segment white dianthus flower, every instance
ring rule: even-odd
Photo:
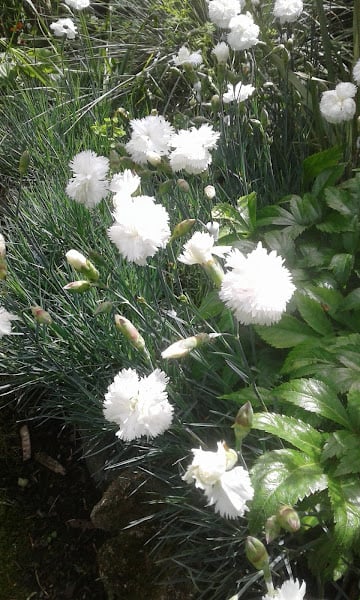
[[[70,198],[90,208],[94,207],[107,195],[108,187],[107,175],[109,167],[109,160],[105,157],[99,156],[93,151],[88,150],[79,153],[70,161],[69,166],[73,173],[73,177],[70,179],[66,188],[66,192]]]
[[[135,162],[139,164],[147,164],[148,160],[161,159],[161,156],[167,156],[169,149],[168,147],[169,141],[174,132],[174,130],[170,123],[162,116],[151,115],[140,119],[134,119],[130,121],[132,132],[130,140],[125,146],[127,151]]]
[[[275,17],[279,19],[281,24],[288,22],[292,22],[296,21],[301,14],[303,10],[303,0],[276,0],[275,3],[273,13]]]
[[[71,18],[59,18],[58,21],[51,23],[50,28],[53,32],[56,37],[61,37],[65,35],[70,40],[75,39],[77,32],[77,28]]]
[[[220,136],[219,132],[214,131],[211,125],[203,124],[199,128],[191,127],[190,130],[181,130],[172,136],[169,146],[173,148],[169,157],[171,169],[175,172],[183,169],[191,174],[198,174],[206,170],[212,161],[210,150],[214,149]]]
[[[11,333],[11,321],[20,319],[17,316],[9,312],[3,307],[0,306],[0,338],[4,336],[5,335],[10,335]]]
[[[263,600],[303,600],[306,592],[306,584],[304,581],[300,587],[300,581],[291,579],[284,582],[281,587],[276,589],[273,595],[267,595],[263,597]]]
[[[215,242],[215,238],[210,233],[200,232],[195,232],[189,241],[184,244],[184,251],[178,258],[179,261],[188,265],[200,264],[201,265],[213,260],[212,254],[213,255],[222,257],[231,250],[231,246],[214,246]]]
[[[65,0],[65,3],[70,7],[76,10],[81,10],[90,6],[90,0]]]
[[[229,27],[229,23],[231,19],[240,13],[244,5],[244,0],[208,0],[209,17],[210,21],[219,27],[225,29]]]
[[[127,168],[124,172],[114,174],[109,187],[110,191],[114,192],[113,202],[115,207],[117,207],[119,202],[123,199],[129,197],[137,191],[139,187],[142,179]]]
[[[353,79],[357,85],[360,85],[360,59],[358,59],[353,68]]]
[[[258,36],[260,31],[259,26],[254,23],[252,15],[248,12],[247,13],[236,16],[232,18],[229,24],[230,31],[227,36],[227,40],[230,46],[234,50],[243,50],[251,48],[259,42]]]
[[[237,455],[235,451],[227,448],[225,442],[218,442],[218,448],[216,452],[204,451],[201,448],[192,450],[194,457],[192,463],[188,468],[182,479],[188,483],[194,482],[196,487],[203,490],[208,501],[208,506],[214,505],[216,512],[225,517],[230,519],[244,516],[245,512],[248,508],[245,503],[253,498],[254,492],[248,472],[242,467],[235,467],[237,460]]]
[[[223,94],[223,103],[229,103],[235,101],[239,103],[244,101],[248,98],[255,92],[255,88],[251,85],[240,82],[234,86],[231,84],[227,84],[227,92]]]
[[[165,373],[159,369],[154,370],[148,377],[140,377],[134,369],[122,369],[115,377],[113,382],[109,386],[105,398],[103,411],[105,419],[116,423],[120,427],[116,434],[121,440],[130,441],[143,436],[153,438],[162,433],[170,427],[173,415],[173,408],[168,401],[168,396],[166,389],[168,379]]]
[[[334,90],[327,91],[323,92],[320,103],[320,110],[322,115],[328,122],[336,124],[345,121],[351,120],[355,114],[356,110],[356,105],[353,98],[355,95],[357,89],[355,85],[349,82],[342,83],[339,83]]]
[[[226,63],[229,57],[230,52],[229,47],[223,40],[222,42],[220,42],[213,48],[212,52],[215,56],[218,62],[224,64]]]
[[[197,66],[202,64],[202,56],[200,51],[193,52],[192,54],[186,46],[182,46],[179,50],[177,55],[174,55],[172,60],[175,65],[178,66],[186,65]]]
[[[274,251],[267,253],[260,241],[256,248],[245,257],[238,249],[234,249],[227,257],[226,265],[233,270],[225,273],[219,294],[221,299],[233,312],[238,321],[243,324],[270,325],[279,321],[286,307],[295,290],[289,270],[283,265],[284,259]]]
[[[159,248],[164,248],[169,239],[171,234],[169,226],[169,216],[165,208],[161,205],[155,203],[155,198],[147,196],[125,197],[117,204],[114,214],[115,223],[108,230],[109,239],[117,246],[120,253],[128,260],[142,266],[146,265],[146,259],[153,256]]]

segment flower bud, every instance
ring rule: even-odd
[[[269,543],[271,542],[279,536],[281,529],[280,525],[278,521],[277,515],[272,515],[272,516],[268,518],[265,524],[265,532],[266,542]]]
[[[217,111],[219,108],[220,103],[220,99],[219,95],[216,94],[212,96],[211,101],[211,107],[214,112],[218,112]]]
[[[66,258],[68,263],[77,271],[81,273],[87,277],[91,281],[97,281],[99,278],[99,272],[91,262],[82,254],[76,250],[72,249],[66,253]]]
[[[293,533],[297,532],[300,529],[301,525],[299,516],[297,512],[293,507],[289,506],[284,506],[279,509],[277,516],[277,519],[280,526],[287,531]]]
[[[206,224],[206,228],[209,233],[213,237],[215,242],[218,240],[219,236],[219,232],[220,226],[218,222],[209,222],[207,223]]]
[[[27,172],[29,167],[30,161],[30,153],[26,150],[25,150],[20,157],[18,169],[20,174],[20,176],[25,176]]]
[[[48,325],[52,323],[52,319],[49,313],[46,311],[41,307],[37,305],[35,305],[31,307],[31,311],[36,321],[41,324],[45,324]]]
[[[120,315],[116,314],[115,317],[115,324],[117,328],[130,342],[135,348],[141,351],[145,349],[145,342],[142,336],[131,322],[126,318]]]
[[[64,286],[63,285],[63,289],[72,293],[81,293],[87,291],[91,287],[91,283],[87,280],[77,280],[79,281],[74,281]]]
[[[241,449],[241,445],[244,438],[247,436],[251,429],[253,420],[253,410],[250,402],[247,402],[240,408],[236,416],[235,421],[233,425],[236,443],[236,447],[238,450]]]
[[[185,179],[181,179],[181,178],[177,180],[177,185],[183,192],[187,193],[190,191],[190,187],[188,183]]]
[[[181,358],[189,354],[193,349],[211,341],[211,340],[222,334],[218,333],[201,333],[178,341],[172,344],[166,349],[161,353],[162,358],[165,359]]]
[[[171,237],[172,240],[176,239],[185,235],[191,230],[196,221],[196,219],[187,219],[182,221],[175,226],[173,231]]]
[[[4,236],[0,233],[0,258],[4,259],[6,255],[6,245]]]
[[[210,200],[214,198],[216,195],[216,191],[213,185],[207,185],[204,189],[204,193],[206,197]]]
[[[245,548],[246,556],[250,563],[258,570],[262,570],[268,566],[269,562],[269,557],[266,549],[264,545],[261,541],[254,537],[248,536],[245,543]]]
[[[156,152],[152,151],[148,151],[146,155],[147,160],[151,165],[155,167],[159,165],[161,162],[161,156]]]

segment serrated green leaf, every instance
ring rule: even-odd
[[[299,225],[308,226],[319,221],[321,219],[322,213],[320,204],[317,198],[314,197],[310,194],[306,194],[302,197],[293,197],[290,201],[290,205],[291,211],[296,221]]]
[[[323,307],[319,302],[305,294],[297,292],[295,296],[297,307],[302,317],[307,324],[318,333],[325,336],[330,334],[333,332],[333,328],[325,312]]]
[[[278,323],[271,326],[256,326],[255,329],[261,338],[275,348],[290,348],[306,341],[310,341],[318,338],[318,335],[311,328],[301,321],[290,315],[285,314]]]
[[[360,288],[357,288],[353,290],[345,297],[344,301],[340,307],[340,310],[346,311],[347,310],[359,310],[360,308]]]
[[[360,473],[360,435],[344,430],[340,430],[330,434],[324,446],[322,457],[322,462],[333,457],[338,458],[336,467],[334,471],[334,476],[341,476],[353,473]]]
[[[281,397],[285,401],[300,407],[307,411],[316,413],[323,417],[341,425],[348,429],[352,428],[346,410],[338,398],[336,393],[332,388],[322,381],[315,379],[295,379],[283,384],[276,388],[275,393]]]
[[[254,498],[252,502],[249,517],[250,529],[255,533],[259,532],[263,526],[266,519],[277,511],[280,506],[284,504],[294,506],[305,497],[327,488],[327,479],[320,464],[298,450],[288,449],[270,451],[259,457],[251,471],[251,478],[255,491]]]
[[[353,430],[360,432],[360,387],[356,388],[354,385],[349,391],[347,397],[347,411],[349,415],[350,421],[351,421]]]
[[[356,217],[350,218],[339,213],[331,213],[323,222],[316,224],[316,228],[320,231],[328,233],[338,233],[352,231],[357,231],[358,221]]]
[[[277,436],[286,441],[305,453],[312,457],[319,457],[323,441],[323,435],[314,428],[300,420],[295,418],[267,412],[253,414],[253,428],[258,429]]]
[[[360,481],[358,476],[346,480],[329,477],[328,486],[328,491],[334,515],[334,520],[335,524],[334,531],[335,542],[344,550],[350,550],[353,545],[359,541],[360,527]]]
[[[319,174],[316,178],[313,185],[312,189],[312,193],[315,197],[319,197],[325,189],[329,187],[334,185],[340,178],[343,174],[345,168],[345,164],[337,164],[336,166],[326,169]]]
[[[303,165],[303,176],[305,185],[307,184],[323,171],[326,169],[337,166],[343,157],[343,150],[341,146],[335,146],[328,149],[311,155],[304,160]]]
[[[350,194],[340,188],[332,187],[328,187],[324,192],[325,201],[329,207],[346,216],[354,216],[354,207],[351,203],[351,198]]]
[[[335,254],[331,260],[329,267],[333,272],[338,282],[343,285],[347,282],[352,272],[354,264],[354,259],[353,255],[345,253]]]
[[[260,210],[258,215],[257,222],[257,226],[260,227],[270,225],[278,225],[285,226],[298,225],[292,213],[281,207],[277,205],[268,205]]]

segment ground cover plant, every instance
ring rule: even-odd
[[[1,72],[1,170],[4,175],[0,272],[2,289],[1,332],[2,403],[16,405],[20,420],[60,419],[76,427],[89,456],[107,449],[97,479],[140,473],[146,480],[146,512],[129,520],[127,528],[151,521],[148,549],[171,581],[191,583],[194,598],[345,598],[358,573],[360,517],[358,473],[359,399],[359,185],[358,164],[359,6],[316,2],[212,0],[195,2],[93,3],[86,0],[67,0],[54,6],[26,2],[19,13],[24,23],[3,40]]]

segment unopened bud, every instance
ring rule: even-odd
[[[194,349],[208,342],[222,334],[218,333],[200,333],[198,334],[178,341],[172,344],[166,349],[161,353],[162,358],[165,359],[181,358],[187,355]]]
[[[185,179],[179,178],[181,179],[177,179],[177,185],[183,192],[187,193],[190,191],[190,187],[188,183]]]
[[[272,515],[272,516],[268,518],[265,524],[265,532],[266,542],[269,543],[271,542],[279,536],[281,529],[280,525],[278,521],[277,515]]]
[[[196,221],[196,219],[187,219],[182,221],[175,226],[173,231],[171,237],[172,240],[176,239],[185,235],[191,230],[194,225]]]
[[[6,254],[6,245],[4,236],[0,233],[0,258],[5,258]]]
[[[143,338],[139,332],[131,322],[126,318],[120,315],[116,314],[115,317],[115,324],[117,328],[130,342],[133,346],[139,350],[145,350],[145,342]]]
[[[30,156],[29,151],[25,150],[20,157],[18,169],[21,176],[25,175],[27,172],[29,167],[30,161]]]
[[[207,198],[211,200],[212,199],[216,196],[216,191],[214,186],[210,185],[209,185],[204,188],[204,193]]]
[[[90,261],[82,254],[76,250],[71,250],[66,253],[66,258],[68,263],[77,271],[81,273],[87,277],[91,281],[97,281],[99,278],[99,273],[91,261]]]
[[[31,311],[36,321],[41,324],[46,324],[48,325],[52,323],[52,319],[49,313],[46,311],[41,307],[37,305],[31,307]]]
[[[233,426],[235,436],[236,444],[236,448],[240,451],[243,439],[247,436],[251,429],[253,420],[253,410],[250,402],[246,402],[239,410],[236,416]]]
[[[293,507],[289,506],[284,506],[279,509],[277,517],[279,525],[284,529],[289,532],[294,533],[300,529],[301,525],[299,516],[297,512]]]
[[[266,549],[264,545],[261,541],[254,537],[248,536],[245,543],[245,548],[246,556],[250,563],[258,570],[262,570],[268,566],[269,562],[269,557]]]
[[[209,222],[207,223],[206,224],[206,228],[209,233],[213,237],[215,242],[218,240],[219,236],[219,232],[220,226],[218,222]]]
[[[148,151],[146,154],[147,161],[153,166],[155,167],[158,166],[161,162],[161,156],[156,152],[152,151]]]
[[[90,289],[91,285],[91,283],[87,280],[77,280],[79,281],[75,281],[71,282],[63,287],[63,289],[72,293],[81,293],[86,291]]]
[[[212,96],[211,101],[211,106],[213,111],[215,112],[218,110],[220,103],[220,99],[219,95],[216,94]]]

